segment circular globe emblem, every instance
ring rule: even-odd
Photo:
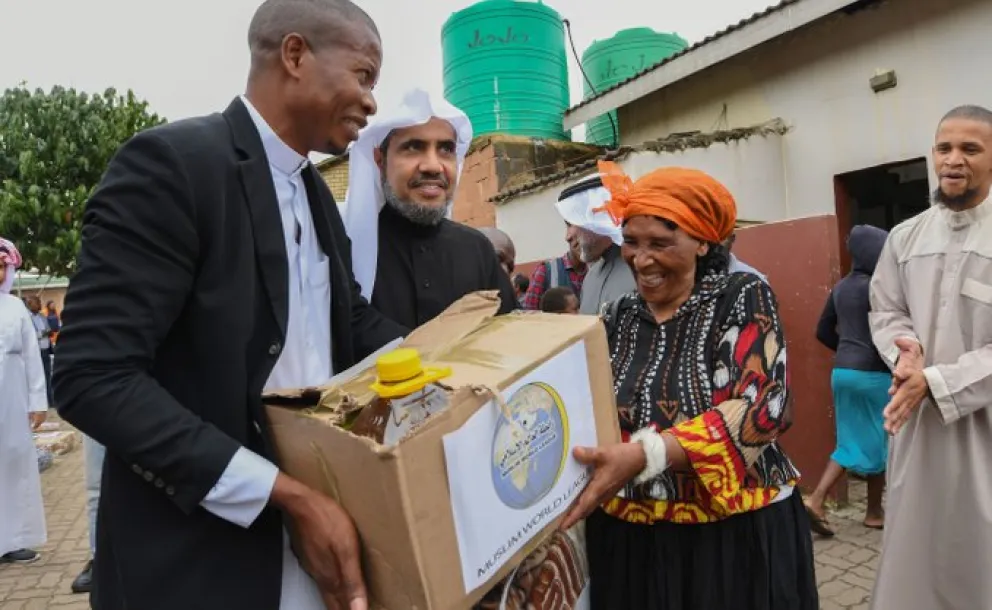
[[[561,475],[569,446],[567,417],[562,400],[554,388],[542,383],[531,383],[520,388],[510,399],[501,413],[493,436],[491,475],[496,494],[505,505],[514,509],[525,509],[535,504],[551,491]]]

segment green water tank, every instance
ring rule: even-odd
[[[562,117],[569,104],[566,46],[563,25],[558,12],[539,1],[503,0],[484,0],[449,16],[442,29],[444,93],[448,101],[465,112],[471,121],[475,136],[491,133],[502,133],[557,140],[571,139],[562,126]]]
[[[633,76],[668,57],[685,49],[688,45],[687,41],[674,33],[661,33],[649,28],[630,28],[618,32],[611,38],[593,42],[582,55],[581,63],[586,76],[592,84],[584,80],[584,100],[589,97]],[[586,123],[586,142],[603,146],[614,146],[614,134],[610,119],[605,113]],[[608,113],[615,123],[619,134],[619,124],[615,111]]]

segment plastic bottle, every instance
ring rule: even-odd
[[[383,446],[393,446],[429,417],[448,407],[448,393],[435,382],[451,375],[450,367],[426,367],[422,364],[419,351],[409,348],[401,348],[388,352],[376,360],[377,381],[369,386],[378,396],[358,416],[351,429],[353,434],[370,437]]]

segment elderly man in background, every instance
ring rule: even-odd
[[[351,240],[353,269],[363,295],[385,316],[410,329],[428,322],[465,294],[482,290],[499,290],[502,301],[501,312],[506,313],[517,306],[509,275],[502,269],[490,241],[477,230],[449,220],[456,185],[472,135],[471,123],[463,112],[442,99],[434,100],[423,90],[411,90],[394,113],[386,114],[363,131],[350,152],[349,187],[343,212],[344,225]]]
[[[636,286],[632,272],[619,255],[622,241],[622,232],[603,207],[610,198],[610,193],[604,186],[599,176],[592,176],[561,191],[556,208],[566,223],[575,228],[580,258],[588,267],[582,286],[580,297],[580,314],[598,314],[603,306],[624,294],[635,291]]]
[[[561,192],[556,205],[558,212],[567,223],[575,228],[579,249],[579,257],[589,268],[583,281],[578,313],[589,314],[598,314],[604,305],[629,292],[636,290],[633,274],[620,256],[620,244],[624,242],[620,229],[603,207],[611,198],[599,176],[593,176],[570,186]]]

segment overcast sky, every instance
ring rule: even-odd
[[[0,90],[26,81],[29,87],[48,88],[56,84],[96,92],[112,86],[124,91],[129,88],[148,101],[154,111],[171,120],[221,110],[243,89],[249,63],[245,31],[259,0],[0,0]],[[389,108],[406,89],[417,86],[442,94],[440,31],[450,13],[472,4],[472,0],[357,0],[378,24],[384,42],[384,63],[376,96],[381,108]],[[569,20],[579,54],[594,40],[606,38],[623,28],[648,26],[662,32],[676,32],[692,43],[767,6],[776,0],[685,0],[678,2],[648,2],[644,0],[549,0],[548,4]],[[573,104],[582,98],[582,78],[569,52],[571,94]]]

